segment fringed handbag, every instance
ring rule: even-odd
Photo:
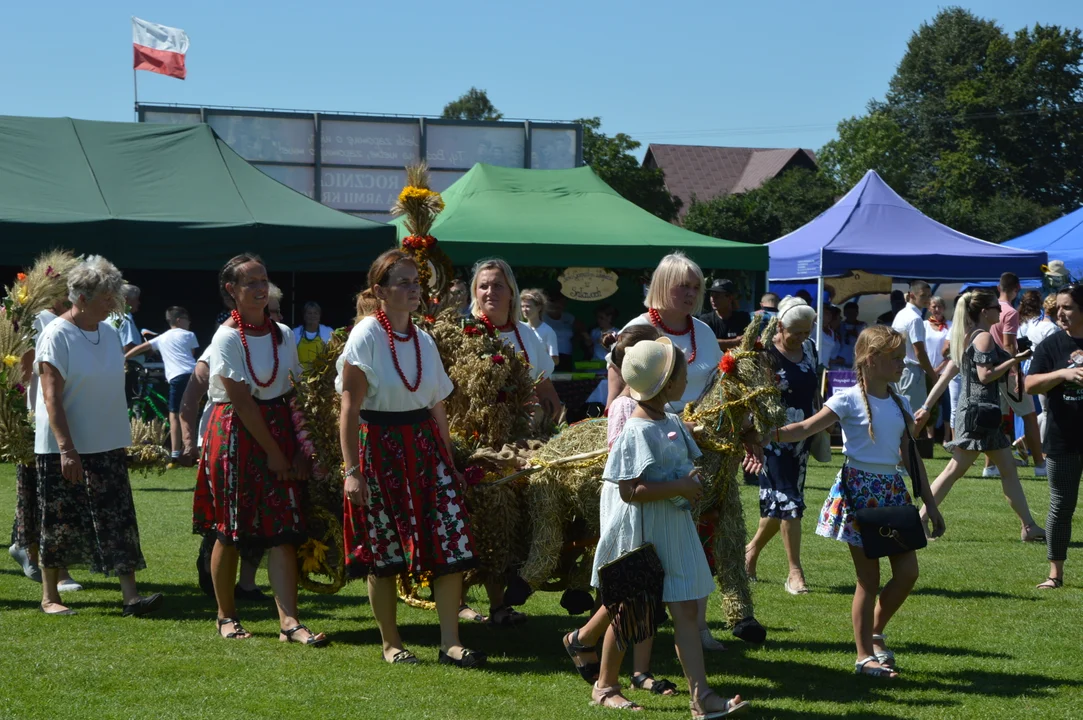
[[[606,608],[610,616],[615,633],[618,650],[625,650],[629,645],[641,642],[652,636],[664,617],[663,597],[664,569],[653,544],[645,543],[601,566],[598,570],[601,602]],[[639,510],[642,537],[642,514],[645,509],[641,506]]]

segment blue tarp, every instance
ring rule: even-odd
[[[1071,213],[1066,215],[1027,234],[1006,242],[1003,244],[1019,249],[1045,251],[1051,260],[1061,260],[1074,278],[1083,277],[1083,207]]]
[[[770,243],[770,281],[811,280],[821,277],[839,277],[855,269],[890,276],[899,280],[920,279],[943,282],[992,279],[1010,270],[1022,278],[1041,278],[1040,266],[1048,260],[1045,251],[1017,249],[980,240],[954,230],[925,216],[896,193],[871,169],[856,186],[833,206],[815,219],[792,233]]]

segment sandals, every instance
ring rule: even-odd
[[[1035,524],[1030,524],[1023,527],[1021,531],[1021,541],[1025,543],[1028,542],[1046,542],[1046,533],[1041,527]]]
[[[491,609],[488,621],[491,625],[499,627],[513,627],[521,625],[528,620],[528,616],[514,609],[511,605],[506,604]]]
[[[439,651],[438,660],[439,664],[444,664],[453,665],[460,668],[467,669],[479,668],[486,664],[487,660],[487,655],[482,652],[463,648],[460,659],[452,657],[442,650]]]
[[[867,675],[873,677],[880,677],[893,678],[898,677],[898,673],[894,670],[886,667],[869,667],[868,664],[873,662],[880,663],[876,656],[869,656],[855,663],[855,674],[860,675]]]
[[[806,584],[803,586],[795,586],[791,584],[789,577],[788,576],[784,584],[784,589],[790,594],[796,596],[798,595],[809,594],[809,589]]]
[[[634,688],[651,692],[652,694],[673,696],[678,694],[678,687],[672,682],[666,679],[656,680],[651,673],[643,672],[645,673],[634,673],[631,678],[631,683]],[[650,688],[646,687],[648,680],[651,683]]]
[[[243,640],[252,638],[252,634],[242,626],[239,619],[227,617],[217,619],[217,631],[220,637],[224,639],[238,639]],[[229,624],[233,624],[233,631],[223,635],[221,633],[221,627]]]
[[[1063,578],[1057,578],[1050,576],[1044,581],[1036,586],[1036,589],[1047,590],[1058,589],[1063,586]]]
[[[591,705],[612,709],[636,711],[643,711],[643,707],[631,701],[624,698],[621,694],[622,689],[620,685],[616,685],[607,687],[599,687],[595,682],[592,687],[591,700]]]
[[[288,630],[281,630],[279,638],[280,642],[293,643],[295,642],[301,644],[314,647],[325,647],[329,642],[329,638],[322,634],[313,634],[304,624],[299,624]],[[310,634],[305,640],[298,640],[294,639],[294,634],[303,629]]]
[[[578,629],[564,636],[563,641],[564,648],[571,658],[576,669],[584,681],[592,684],[597,681],[600,671],[600,661],[586,662],[580,657],[580,653],[593,652],[598,655],[596,647],[583,646],[579,640]],[[633,685],[636,680],[633,676]]]
[[[485,624],[488,620],[486,617],[472,608],[467,604],[464,603],[459,606],[458,613],[458,619],[465,621]],[[470,613],[471,615],[464,613]]]
[[[419,662],[418,658],[410,651],[406,649],[402,649],[393,655],[391,659],[385,661],[391,664],[418,664]]]
[[[75,610],[70,608],[66,608],[63,610],[50,612],[45,610],[43,606],[39,605],[39,610],[44,614],[52,616],[71,616],[79,614]]]
[[[693,720],[710,720],[742,714],[750,708],[750,703],[747,701],[741,701],[735,704],[731,699],[726,699],[723,710],[708,711],[703,709],[701,704],[703,700],[713,695],[718,695],[714,691],[708,690],[705,694],[698,699],[694,699],[689,702]]]
[[[890,649],[886,649],[886,638],[883,634],[875,634],[871,636],[874,643],[879,643],[885,647],[884,651],[874,653],[877,661],[882,665],[892,670],[897,670],[895,654]]]

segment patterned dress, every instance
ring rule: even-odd
[[[812,442],[811,438],[797,443],[770,443],[764,449],[764,471],[759,475],[760,495],[760,516],[781,519],[800,519],[805,511],[804,490],[807,465]],[[787,411],[786,424],[799,422],[813,415],[817,383],[816,360],[807,347],[803,351],[802,359],[796,363],[788,359],[772,345],[768,351],[775,365],[783,403]]]
[[[986,352],[978,351],[972,343],[964,351],[960,371],[961,381],[961,391],[956,406],[954,429],[954,440],[945,446],[949,449],[957,448],[982,452],[994,451],[1010,447],[1010,441],[1005,427],[1007,418],[1002,423],[1002,427],[995,430],[984,430],[967,426],[965,421],[968,407],[981,403],[1001,404],[999,384],[1006,382],[1007,375],[987,385],[981,383],[978,377],[978,366],[996,366],[1010,359],[1010,355],[1000,347],[994,344],[992,351]]]

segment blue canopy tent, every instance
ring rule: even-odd
[[[1029,233],[1004,243],[1004,245],[1020,249],[1045,251],[1050,258],[1060,260],[1065,263],[1065,267],[1075,279],[1083,276],[1083,207]]]
[[[770,256],[769,282],[817,282],[817,312],[822,316],[824,279],[844,276],[855,269],[900,280],[921,279],[937,282],[988,280],[1010,271],[1023,278],[1040,278],[1048,255],[1043,251],[1017,249],[980,240],[954,230],[924,215],[893,191],[874,170],[869,170],[858,184],[834,205],[815,219],[793,232],[768,244]]]

